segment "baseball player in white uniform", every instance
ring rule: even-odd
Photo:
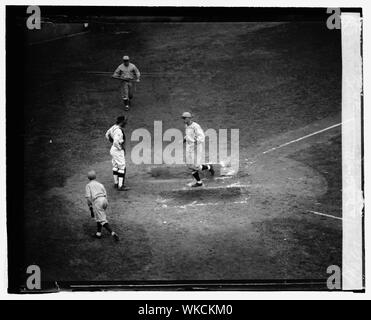
[[[104,227],[112,236],[117,242],[119,239],[118,235],[111,229],[108,223],[106,215],[106,210],[108,206],[107,193],[103,185],[96,180],[96,174],[94,170],[88,172],[88,178],[90,181],[86,186],[85,191],[85,195],[92,217],[94,217],[97,224],[97,231],[94,235],[94,237],[100,239],[102,236],[102,227]]]
[[[109,128],[106,133],[105,136],[112,144],[110,151],[112,158],[113,172],[114,184],[115,188],[121,191],[126,191],[130,189],[125,186],[126,165],[125,156],[125,150],[124,146],[125,142],[125,137],[124,128],[127,122],[125,116],[121,116],[116,119],[116,124]]]
[[[112,75],[113,78],[121,80],[121,85],[120,90],[122,99],[123,99],[126,111],[130,109],[130,101],[133,97],[133,81],[140,82],[140,72],[136,66],[130,62],[129,56],[123,56],[123,63],[119,65]]]
[[[183,142],[186,146],[186,161],[190,170],[192,171],[192,174],[196,181],[191,187],[199,187],[203,185],[202,181],[199,175],[199,171],[204,170],[209,170],[212,176],[215,173],[212,165],[208,164],[202,164],[203,146],[205,139],[205,135],[200,125],[192,120],[192,116],[190,112],[183,112],[182,116],[185,126],[185,136]]]

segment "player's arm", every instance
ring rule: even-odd
[[[108,141],[112,143],[113,141],[112,137],[111,136],[111,129],[108,129],[105,135],[105,136]]]
[[[106,132],[105,136],[107,140],[109,140],[110,134],[110,130],[109,128]]]
[[[118,150],[122,150],[123,139],[122,134],[123,133],[119,134],[121,133],[115,133],[113,140],[113,144]],[[120,130],[115,130],[118,131]]]
[[[89,187],[87,184],[86,189],[85,195],[87,202],[87,203],[90,209],[92,206],[92,201],[91,192]]]
[[[201,127],[200,126],[196,126],[195,129],[195,142],[198,143],[203,143],[205,140],[205,135]]]
[[[121,79],[121,76],[122,72],[120,68],[121,67],[117,67],[112,76],[112,77],[117,79]]]
[[[91,218],[94,218],[94,212],[93,208],[92,199],[91,191],[88,185],[87,184],[86,189],[85,195],[90,212]]]
[[[134,64],[134,68],[133,68],[136,78],[137,82],[141,81],[140,80],[141,75],[139,70]]]
[[[190,138],[188,134],[187,136],[187,132],[186,130],[185,135],[183,139],[183,143],[189,142],[192,143],[193,141],[191,137]]]

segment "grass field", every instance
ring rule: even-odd
[[[341,122],[341,53],[340,32],[327,30],[325,23],[135,23],[119,24],[114,28],[27,48],[25,126],[25,199],[24,203],[25,265],[35,264],[40,265],[44,281],[130,280],[325,279],[328,265],[341,265],[341,220],[317,215],[310,211],[341,217],[341,131],[338,127],[264,155],[265,150]],[[137,87],[127,129],[127,138],[134,129],[142,127],[153,132],[153,120],[162,120],[164,128],[184,128],[179,114],[190,110],[204,129],[240,128],[240,169],[238,175],[230,180],[206,180],[206,186],[220,187],[217,191],[176,195],[173,190],[183,188],[190,179],[183,175],[150,177],[146,166],[134,165],[128,156],[128,183],[133,189],[126,193],[116,193],[112,186],[109,147],[103,134],[123,111],[116,80],[89,72],[112,72],[120,62],[123,54],[128,54],[143,73],[142,81]],[[96,169],[99,181],[106,185],[110,201],[109,220],[123,240],[115,244],[108,235],[99,241],[90,238],[96,226],[90,219],[83,195],[88,169]],[[222,187],[237,182],[250,187],[226,197]],[[129,153],[134,144],[129,141],[127,147]]]

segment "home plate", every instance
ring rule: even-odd
[[[180,209],[193,209],[212,206],[234,205],[244,205],[248,203],[249,197],[245,197],[239,200],[229,201],[228,201],[206,202],[197,201],[197,200],[188,203],[180,204],[169,204],[169,199],[164,199],[164,201],[157,202],[160,206],[156,208],[155,209],[155,210],[164,209],[175,209],[173,208]]]
[[[169,204],[170,202],[178,204],[183,204],[188,203],[193,201],[208,202],[214,202],[221,199],[228,201],[237,200],[243,195],[248,193],[248,189],[249,185],[241,185],[236,183],[228,186],[221,186],[205,187],[207,186],[193,188],[191,187],[187,187],[180,189],[167,190],[160,193],[160,197],[163,199],[168,199],[166,203]]]
[[[188,177],[192,174],[189,169],[186,165],[166,165],[168,166],[161,165],[156,166],[151,166],[147,168],[147,172],[152,178],[159,179],[166,179],[183,178]],[[212,165],[214,169],[215,173],[215,177],[222,178],[231,178],[236,176],[237,172],[231,167],[224,164],[213,163]],[[211,173],[207,170],[200,171],[201,176],[211,178]]]

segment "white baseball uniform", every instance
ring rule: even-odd
[[[119,126],[115,124],[110,128],[107,130],[106,135],[105,135],[108,140],[110,136],[113,140],[112,147],[111,146],[110,152],[112,159],[113,171],[117,171],[120,173],[124,173],[125,171],[126,164],[125,157],[125,152],[123,148],[124,140],[124,136],[122,130]]]
[[[130,63],[128,64],[130,65],[126,66],[124,64],[120,64],[115,71],[113,75],[114,77],[118,77],[122,79],[121,87],[120,88],[121,96],[123,100],[132,99],[133,95],[132,88],[132,83],[131,81],[136,79],[140,79],[140,72],[134,64]]]
[[[85,196],[87,200],[89,207],[93,207],[94,215],[96,222],[102,224],[108,223],[106,215],[106,210],[108,206],[107,194],[105,189],[102,184],[95,180],[91,180],[86,186],[86,191]]]
[[[186,162],[189,166],[190,169],[195,170],[200,170],[202,165],[204,162],[204,150],[203,145],[205,140],[205,136],[204,132],[199,124],[193,121],[190,125],[185,124],[185,130],[186,152]]]

